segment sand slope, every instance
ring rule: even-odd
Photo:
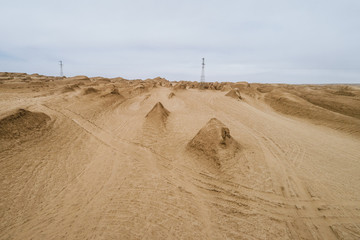
[[[181,82],[175,95],[170,98],[171,84],[163,78],[129,81],[120,78],[104,81],[83,76],[70,79],[60,79],[42,76],[43,81],[32,75],[5,73],[0,87],[0,239],[360,239],[360,111],[359,107],[360,91],[357,86],[303,86],[246,84],[208,84],[208,90],[199,90],[194,83]],[[238,88],[242,101],[226,96],[223,89]],[[34,81],[41,82],[33,86]]]

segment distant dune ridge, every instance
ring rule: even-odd
[[[90,81],[90,80],[87,76],[81,75],[78,76],[70,77],[69,80],[76,81]]]
[[[129,80],[120,77],[112,78],[79,76],[73,77],[59,77],[34,74],[3,72],[0,78],[0,239],[240,239],[360,239],[360,179],[360,85],[305,85],[216,82],[202,83],[185,81],[173,82],[161,77]]]

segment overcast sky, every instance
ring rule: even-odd
[[[207,81],[230,81],[304,83],[360,83],[360,0],[176,0],[88,0],[84,1],[68,0],[0,0],[0,71],[35,73],[47,75],[59,75],[59,60],[64,61],[64,75],[69,76],[80,75],[113,77],[120,76],[128,79],[162,77],[172,80],[199,81],[201,72],[201,57],[206,59],[205,73]]]

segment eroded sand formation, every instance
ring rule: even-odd
[[[235,88],[236,89],[232,89],[224,96],[228,96],[231,97],[235,99],[241,100],[242,99],[239,89]]]
[[[222,163],[222,162],[234,157],[235,153],[239,150],[239,144],[230,136],[230,131],[222,122],[215,118],[211,118],[206,124],[203,128],[201,128],[194,138],[190,141],[188,145],[191,150],[197,152],[198,156],[206,159],[206,161],[214,161],[219,167]]]
[[[49,77],[37,74],[13,73],[0,73],[0,239],[360,239],[360,87],[355,85],[304,85],[229,83],[170,82],[163,78],[140,80],[78,76],[70,78]]]

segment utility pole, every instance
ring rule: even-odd
[[[204,87],[205,77],[205,70],[204,72],[205,64],[205,58],[202,58],[202,69],[200,83],[200,88],[202,89]]]
[[[60,65],[60,77],[63,77],[63,65],[62,61],[59,61]]]

